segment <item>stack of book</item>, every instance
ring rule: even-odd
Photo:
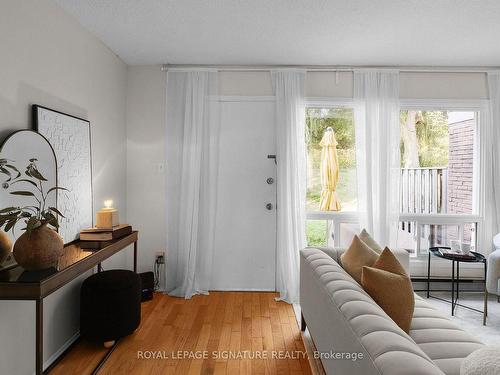
[[[104,246],[111,241],[127,235],[132,232],[132,227],[127,224],[121,224],[110,229],[96,228],[92,228],[81,230],[80,234],[81,248],[100,248]]]

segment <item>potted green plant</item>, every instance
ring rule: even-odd
[[[15,206],[7,207],[0,210],[0,227],[6,232],[11,231],[15,235],[14,230],[18,222],[24,222],[23,233],[14,243],[13,254],[16,262],[26,270],[36,270],[57,267],[58,260],[63,250],[64,242],[57,232],[59,225],[58,216],[64,217],[58,209],[48,205],[48,197],[58,190],[68,190],[64,188],[56,186],[46,189],[44,184],[48,181],[37,168],[37,159],[31,158],[26,168],[23,175],[13,163],[6,159],[0,159],[0,172],[7,177],[1,186],[12,195],[30,197],[33,201],[33,205]],[[23,190],[17,190],[18,183],[23,183],[24,187],[30,187]]]

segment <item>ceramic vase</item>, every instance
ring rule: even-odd
[[[12,249],[12,241],[8,234],[2,230],[0,230],[0,265],[2,265],[5,260],[6,260]]]
[[[53,267],[57,268],[59,258],[63,252],[64,242],[60,235],[54,230],[50,228],[45,224],[35,229],[29,234],[26,232],[21,235],[14,244],[13,253],[15,259],[18,264],[26,270],[39,270]]]

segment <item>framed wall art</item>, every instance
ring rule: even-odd
[[[38,105],[32,105],[34,129],[44,136],[49,142],[54,150],[57,166],[57,185],[69,189],[65,191],[57,191],[57,208],[65,216],[60,221],[59,233],[63,238],[65,243],[69,243],[79,238],[80,229],[92,227],[93,223],[92,161],[91,152],[91,143],[90,122],[86,120]]]

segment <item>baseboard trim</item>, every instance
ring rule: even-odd
[[[264,289],[246,288],[223,288],[219,289],[212,289],[208,292],[276,292],[276,290],[274,289]]]

